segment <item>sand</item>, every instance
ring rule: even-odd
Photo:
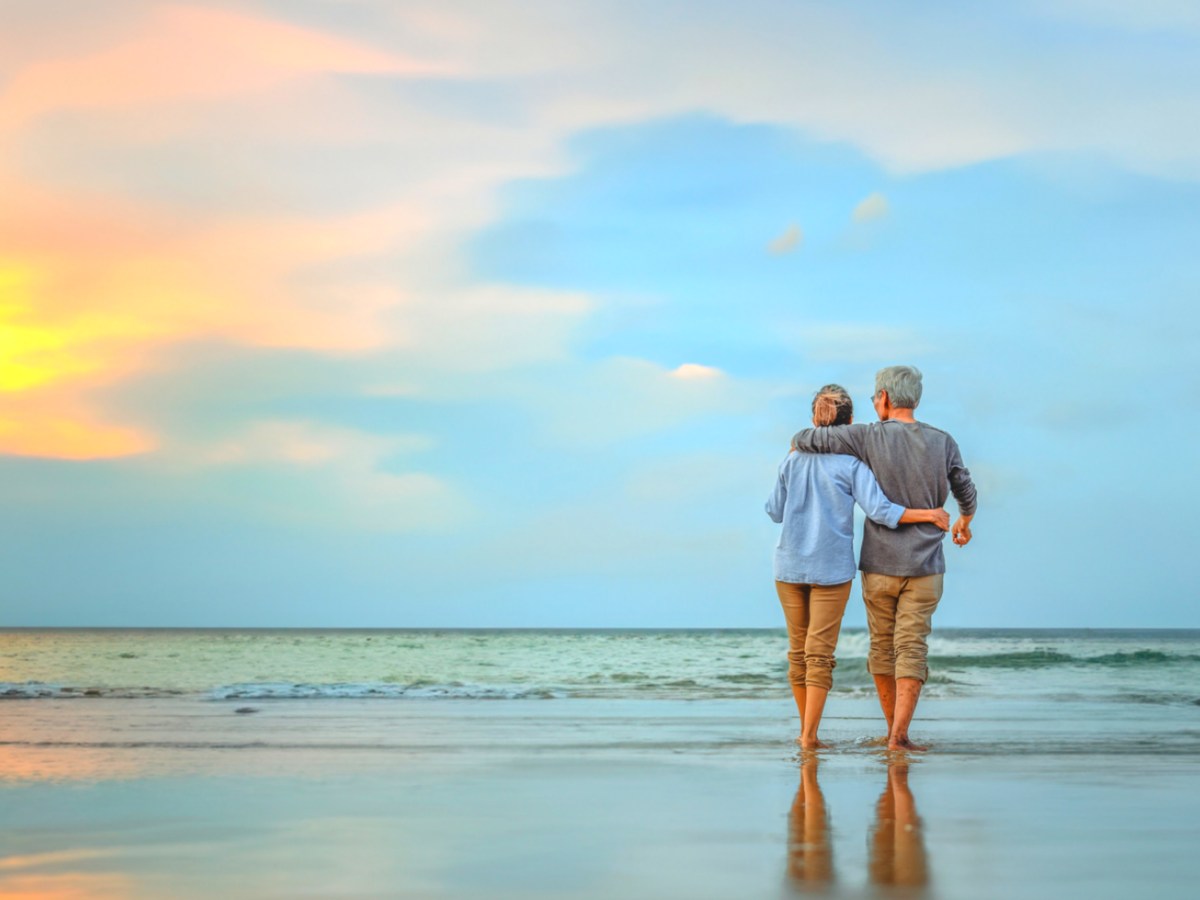
[[[503,701],[292,701],[251,705],[180,700],[10,701],[0,708],[0,896],[173,897],[774,897],[815,890],[829,896],[982,897],[1192,897],[1192,858],[1200,839],[1200,769],[1190,711],[1141,708],[1106,738],[1045,708],[934,704],[913,734],[934,741],[929,754],[892,757],[867,741],[878,725],[870,700],[838,698],[824,729],[835,748],[806,759],[794,748],[795,722],[785,704],[774,702]]]

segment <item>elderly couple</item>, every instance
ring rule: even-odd
[[[888,748],[924,750],[910,741],[908,731],[927,673],[927,638],[941,594],[945,564],[942,549],[943,532],[951,531],[954,543],[964,547],[971,539],[970,524],[976,509],[976,490],[953,437],[913,418],[922,394],[921,372],[910,366],[891,366],[876,373],[873,403],[880,422],[853,424],[853,403],[843,387],[828,384],[813,397],[813,428],[796,433],[766,507],[769,517],[784,524],[774,560],[776,587],[786,617],[789,642],[789,678],[801,720],[800,744],[805,748],[823,747],[817,736],[835,662],[834,652],[854,573],[853,507],[856,502],[866,513],[860,565],[870,638],[868,664],[888,726]],[[952,493],[961,512],[952,529],[943,505]]]

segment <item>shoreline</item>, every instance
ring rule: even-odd
[[[371,626],[351,627],[329,626],[232,626],[124,625],[102,626],[2,625],[0,634],[38,632],[167,633],[247,633],[278,634],[301,633],[429,635],[441,634],[488,635],[492,634],[567,635],[576,633],[586,635],[697,634],[731,635],[786,634],[786,626],[609,627],[539,626],[506,626],[484,627],[449,626]],[[1078,635],[1114,636],[1163,636],[1200,637],[1200,626],[1145,627],[1095,626],[1079,626],[1042,627],[938,626],[931,635],[966,636],[991,635],[998,637],[1031,637],[1041,635],[1067,637]],[[865,626],[850,626],[843,630],[852,633],[866,632]]]

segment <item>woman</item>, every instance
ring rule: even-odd
[[[816,737],[835,664],[834,652],[855,569],[853,541],[853,507],[856,502],[870,519],[887,527],[920,522],[933,523],[944,531],[949,529],[949,514],[941,509],[908,510],[888,501],[868,467],[855,457],[838,454],[809,454],[792,451],[781,465],[775,488],[765,507],[770,518],[784,524],[774,559],[775,584],[786,617],[789,640],[789,678],[801,721],[800,746],[810,749],[825,746]],[[853,403],[843,387],[829,384],[818,391],[812,403],[814,427],[849,424],[853,421]]]

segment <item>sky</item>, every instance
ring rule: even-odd
[[[898,362],[920,367],[926,386],[917,417],[954,434],[981,495],[969,547],[947,546],[948,574],[936,625],[964,627],[1200,627],[1190,556],[1200,484],[1191,464],[1200,384],[1200,12],[1180,0],[923,3],[306,0],[0,2],[0,624],[15,626],[453,627],[781,627],[771,573],[776,527],[762,511],[792,433],[807,423],[813,390],[839,381],[868,422],[875,370]],[[846,625],[863,624],[861,605],[850,603]]]

